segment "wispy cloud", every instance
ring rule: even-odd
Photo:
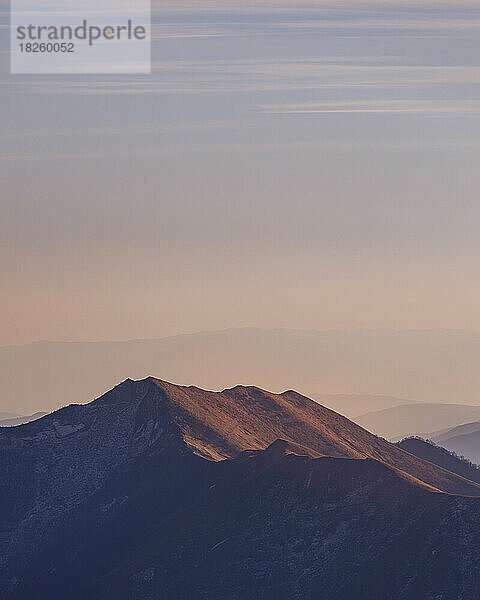
[[[334,57],[306,57],[293,60],[217,61],[169,61],[155,62],[152,67],[153,76],[92,78],[26,79],[5,80],[0,84],[15,87],[24,92],[69,95],[192,95],[234,94],[289,91],[341,89],[358,91],[373,89],[397,90],[401,88],[432,89],[431,95],[435,95],[435,89],[439,86],[480,85],[480,68],[476,66],[448,66],[428,65],[422,66],[387,64],[367,64],[372,58],[346,57],[338,59]]]
[[[236,13],[259,13],[275,11],[313,11],[317,10],[328,11],[377,10],[392,7],[398,8],[433,9],[451,7],[451,0],[324,0],[313,1],[297,0],[257,0],[254,6],[241,0],[153,0],[153,7],[156,12],[169,13],[217,13],[221,12]],[[477,7],[478,3],[473,0],[456,0],[455,5],[457,9],[469,9]]]
[[[367,101],[304,103],[266,105],[259,109],[262,112],[271,114],[298,115],[332,114],[376,114],[440,114],[471,115],[480,114],[480,102],[467,102],[463,100],[381,100],[374,99]]]

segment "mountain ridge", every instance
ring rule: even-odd
[[[179,386],[151,376],[139,381],[128,379],[87,405],[71,405],[40,419],[6,431],[6,436],[33,432],[38,434],[45,424],[64,416],[73,423],[48,426],[55,437],[64,439],[81,432],[85,427],[72,413],[81,414],[82,408],[104,406],[136,405],[137,415],[134,423],[153,418],[167,419],[171,432],[175,432],[180,443],[201,457],[216,461],[235,457],[244,450],[262,450],[277,439],[284,439],[307,448],[323,456],[360,458],[369,457],[378,459],[434,487],[450,493],[477,494],[480,490],[442,469],[433,468],[429,463],[420,462],[394,445],[371,433],[339,414],[292,390],[274,394],[253,386],[235,386],[219,392],[204,390],[196,386]],[[151,440],[156,439],[152,430]]]
[[[214,393],[195,386],[179,386],[150,377],[140,381],[126,380],[87,405],[72,404],[30,423],[0,430],[0,460],[2,480],[0,491],[0,552],[4,559],[0,567],[0,595],[7,600],[65,600],[123,598],[178,600],[188,598],[315,598],[324,587],[332,600],[346,600],[348,589],[363,599],[363,582],[375,556],[382,568],[398,570],[402,590],[415,575],[427,586],[431,585],[422,573],[412,574],[406,551],[414,542],[434,569],[446,568],[430,557],[438,546],[444,553],[458,552],[465,539],[458,537],[460,514],[466,511],[468,525],[480,516],[480,486],[402,450],[368,432],[342,416],[291,390],[277,395],[254,386],[238,386]],[[379,580],[378,595],[389,598],[383,586],[388,585],[393,598],[413,600],[391,581]],[[459,592],[456,586],[439,581],[431,589],[446,591]],[[403,561],[390,562],[400,551]],[[477,568],[473,554],[467,565]],[[346,583],[340,572],[349,572]],[[347,567],[353,561],[359,569]]]

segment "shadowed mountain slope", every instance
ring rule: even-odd
[[[164,505],[148,501],[153,489],[142,490],[139,477],[122,491],[136,494],[135,500],[126,499],[109,521],[74,519],[63,532],[61,550],[46,549],[35,579],[19,586],[12,598],[63,598],[67,588],[71,600],[90,598],[97,600],[184,600],[201,598],[287,600],[319,599],[341,600],[381,598],[385,600],[422,600],[441,596],[444,600],[474,600],[478,592],[479,540],[480,499],[433,493],[430,488],[373,459],[310,458],[303,448],[280,439],[263,451],[246,451],[234,459],[217,462],[198,461],[210,467],[192,481],[192,471],[184,469],[176,484],[177,504],[166,511]],[[162,467],[162,480],[171,476],[166,461],[155,466]],[[71,548],[78,547],[78,529],[83,526],[82,545],[72,556]],[[125,550],[117,553],[112,561],[112,547]],[[54,564],[56,576],[44,567]]]
[[[209,485],[196,500],[155,527],[142,548],[106,577],[96,581],[89,591],[98,599],[161,598],[179,600],[187,598],[291,599],[368,600],[416,600],[439,597],[445,600],[473,599],[479,588],[477,572],[480,560],[473,549],[479,544],[478,526],[474,520],[480,516],[480,500],[431,493],[427,487],[410,481],[378,461],[372,459],[312,458],[298,455],[284,442],[257,453],[221,463],[222,475],[220,482]]]

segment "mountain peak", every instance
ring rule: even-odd
[[[247,450],[263,450],[273,444],[274,451],[281,448],[292,453],[314,457],[325,456],[341,458],[374,458],[438,490],[468,495],[480,495],[480,487],[430,463],[419,459],[383,439],[372,434],[341,415],[292,390],[277,394],[252,386],[237,386],[220,392],[209,391],[193,386],[179,386],[154,377],[149,377],[140,381],[127,380],[102,397],[112,394],[116,402],[134,402],[136,409],[136,428],[137,432],[156,431],[154,423],[161,422],[181,444],[200,457],[215,461],[233,458]],[[152,436],[149,444],[154,443]]]
[[[139,381],[126,380],[91,404],[71,405],[26,425],[0,431],[0,460],[4,466],[0,504],[2,563],[0,567],[0,597],[15,600],[65,597],[65,589],[73,590],[71,598],[126,599],[211,597],[215,598],[252,597],[252,590],[267,598],[279,598],[279,582],[291,582],[280,597],[370,598],[372,584],[384,581],[394,586],[391,593],[379,586],[373,596],[409,600],[415,596],[395,593],[411,584],[420,589],[409,568],[425,556],[444,574],[447,551],[456,557],[465,546],[465,532],[475,532],[480,508],[479,500],[480,486],[405,451],[294,391],[275,394],[256,387],[239,386],[219,392],[180,386],[150,377]],[[360,565],[370,584],[343,582],[347,564]],[[394,573],[400,556],[406,566],[404,580],[383,575]],[[478,552],[473,552],[465,573],[476,573]],[[445,585],[423,597],[445,597]],[[455,564],[445,581],[454,580],[460,571]],[[448,598],[460,598],[457,588]],[[338,592],[339,581],[346,589]]]
[[[342,458],[372,458],[444,492],[480,497],[480,486],[419,458],[372,434],[350,420],[291,390],[275,394],[254,386],[239,386],[219,392],[209,391],[196,387],[179,386],[154,377],[149,377],[138,381],[127,379],[88,405],[71,405],[31,423],[1,433],[12,444],[40,444],[44,440],[54,443],[60,453],[68,447],[92,436],[88,452],[105,452],[99,448],[108,444],[108,453],[120,456],[137,456],[163,449],[187,452],[210,461],[220,461],[237,457],[244,451],[264,450],[270,447],[270,452],[283,452],[316,458],[323,456]]]

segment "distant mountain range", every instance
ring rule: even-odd
[[[2,410],[27,414],[44,410],[53,410],[70,403],[78,403],[99,395],[128,376],[134,379],[144,378],[153,372],[162,372],[167,379],[181,384],[195,381],[202,387],[219,390],[238,384],[248,384],[253,381],[261,387],[279,392],[291,387],[307,394],[333,394],[385,395],[417,401],[439,403],[477,404],[480,398],[480,370],[477,365],[480,354],[480,333],[451,330],[362,330],[340,331],[268,330],[247,328],[176,336],[170,338],[121,342],[40,342],[22,346],[0,348],[0,397]],[[357,415],[388,406],[367,406],[363,409],[359,406]]]
[[[38,412],[31,415],[25,416],[20,416],[5,418],[0,420],[0,427],[7,427],[20,425],[37,419],[48,414],[45,412]]]
[[[0,421],[3,420],[11,419],[20,417],[21,415],[15,413],[5,412],[0,412]]]
[[[397,406],[412,404],[416,402],[390,396],[378,395],[352,394],[314,394],[308,395],[321,404],[354,420],[362,416],[366,413],[375,412]]]
[[[416,403],[405,405],[397,406],[365,414],[355,418],[356,422],[374,433],[395,441],[408,435],[422,435],[422,437],[432,437],[427,433],[464,423],[480,417],[480,406],[471,406],[455,404]]]
[[[480,421],[476,421],[472,423],[467,423],[429,436],[434,441],[444,447],[458,454],[467,458],[477,464],[480,464]]]
[[[346,418],[291,390],[278,395],[253,387],[238,386],[215,393],[150,378],[140,381],[127,380],[90,404],[70,406],[19,427],[0,429],[1,486],[0,491],[0,597],[4,600],[128,600],[252,599],[415,600],[431,598],[475,600],[480,596],[479,485],[369,433]]]

